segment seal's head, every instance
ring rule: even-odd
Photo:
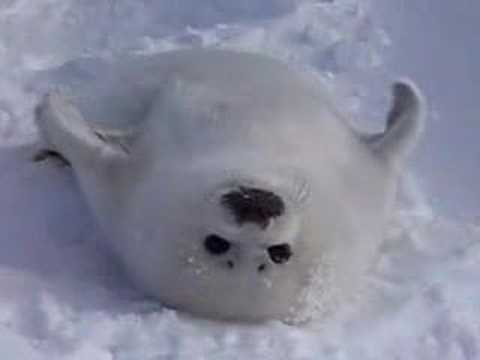
[[[349,128],[324,92],[303,75],[277,62],[261,56],[223,51],[189,50],[160,55],[147,61],[141,60],[109,66],[133,83],[132,88],[155,88],[154,92],[134,91],[146,98],[123,100],[146,104],[145,117],[134,130],[117,130],[114,120],[106,129],[84,120],[80,112],[90,112],[89,101],[77,101],[81,111],[58,95],[48,96],[40,107],[38,122],[47,140],[70,161],[91,206],[111,240],[112,246],[138,284],[170,306],[214,318],[247,320],[278,319],[301,321],[319,311],[327,311],[359,291],[360,279],[370,263],[381,238],[382,227],[391,205],[402,164],[421,130],[422,103],[418,90],[408,82],[398,82],[394,89],[394,102],[384,133],[368,136],[360,135]],[[118,108],[102,112],[103,117],[119,113]],[[153,87],[151,79],[155,74],[159,79]],[[137,70],[145,67],[145,74]]]

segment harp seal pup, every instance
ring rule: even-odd
[[[393,85],[393,103],[383,133],[361,134],[349,127],[322,86],[306,74],[265,56],[232,51],[192,49],[112,60],[85,59],[66,64],[49,77],[59,85],[43,98],[37,109],[37,123],[51,154],[57,154],[70,164],[93,212],[108,236],[111,246],[138,287],[168,306],[204,317],[224,320],[259,321],[274,319],[295,323],[329,313],[362,291],[362,279],[382,239],[382,230],[394,199],[397,181],[403,170],[406,158],[416,143],[424,123],[424,102],[418,89],[409,81],[399,81]]]

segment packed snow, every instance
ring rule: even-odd
[[[82,56],[120,56],[127,53],[151,53],[192,46],[223,47],[261,52],[313,71],[338,94],[357,127],[381,129],[389,97],[387,87],[392,77],[383,60],[395,45],[372,17],[372,2],[361,0],[266,0],[232,1],[154,0],[3,0],[0,4],[0,345],[0,359],[113,359],[118,360],[151,359],[429,359],[480,359],[480,224],[444,214],[432,205],[428,182],[424,182],[421,165],[404,176],[396,208],[377,259],[368,275],[368,300],[363,305],[353,306],[327,322],[314,322],[304,326],[290,326],[276,321],[255,325],[220,323],[199,319],[165,308],[134,290],[108,251],[69,170],[50,163],[33,163],[31,159],[38,136],[33,121],[33,109],[40,95],[32,84],[36,74]]]

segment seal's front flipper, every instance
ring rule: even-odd
[[[48,149],[42,149],[37,151],[34,155],[32,159],[33,162],[43,162],[48,160],[52,160],[56,162],[60,167],[70,167],[71,165],[69,161],[61,154],[58,152],[54,150]]]
[[[129,154],[128,149],[120,139],[122,136],[109,136],[108,131],[98,129],[84,119],[82,115],[75,105],[71,103],[63,96],[57,93],[51,93],[46,96],[37,108],[36,113],[36,121],[42,135],[47,143],[50,150],[39,154],[36,158],[40,161],[52,155],[58,157],[58,155],[74,166],[77,164],[89,167],[96,166],[101,162],[125,159]]]
[[[420,91],[411,81],[405,80],[397,81],[393,86],[393,103],[387,118],[386,128],[383,133],[372,135],[367,138],[367,142],[372,149],[377,152],[379,156],[394,164],[399,164],[409,155],[416,144],[424,127],[426,112],[425,102]]]

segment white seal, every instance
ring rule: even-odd
[[[53,151],[70,163],[85,195],[100,224],[108,235],[112,247],[138,286],[167,305],[199,315],[219,319],[256,321],[268,319],[300,321],[332,308],[355,294],[382,238],[382,231],[394,198],[397,180],[423,126],[424,105],[418,89],[407,81],[398,81],[393,88],[393,104],[383,133],[372,135],[358,134],[346,124],[324,90],[306,75],[276,61],[260,55],[218,50],[183,50],[146,57],[135,57],[112,61],[100,60],[81,60],[65,65],[55,74],[62,90],[49,93],[38,107],[37,120],[41,132]]]

